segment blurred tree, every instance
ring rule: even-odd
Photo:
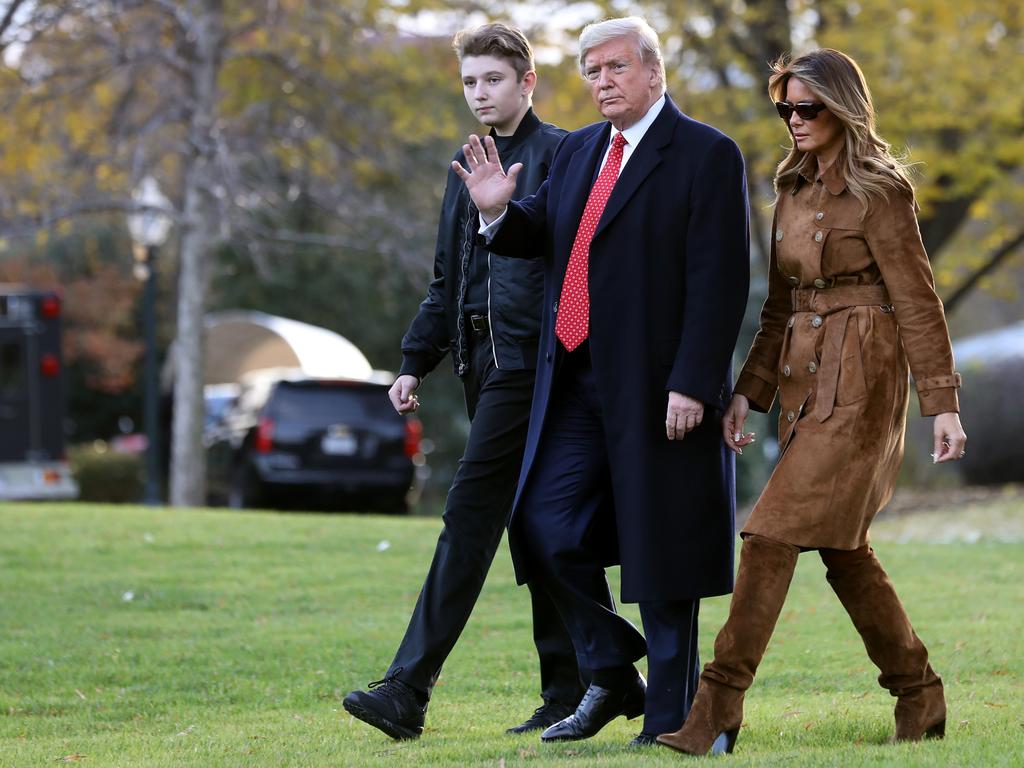
[[[159,176],[175,200],[180,257],[177,297],[177,354],[171,476],[171,503],[200,504],[205,494],[200,436],[202,400],[202,318],[208,302],[209,267],[219,242],[247,255],[264,281],[275,278],[274,260],[311,247],[324,254],[346,248],[368,257],[367,267],[424,268],[419,253],[429,239],[436,195],[406,195],[411,187],[433,191],[443,177],[438,157],[448,154],[455,123],[435,94],[449,91],[455,69],[449,53],[432,41],[398,40],[392,31],[398,10],[414,10],[425,3],[344,4],[288,0],[256,5],[225,0],[117,0],[107,3],[56,1],[31,3],[16,31],[16,65],[2,70],[3,106],[16,119],[0,128],[0,173],[0,220],[7,238],[30,233],[77,215],[134,209],[129,193],[134,181],[149,172]],[[289,221],[299,200],[325,226],[292,228]]]

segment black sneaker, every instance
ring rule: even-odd
[[[517,726],[507,729],[506,733],[513,734],[520,734],[532,731],[545,729],[567,717],[575,712],[575,707],[546,699],[544,704],[535,710],[533,714],[524,722]]]
[[[629,742],[628,747],[635,749],[659,745],[656,739],[656,734],[650,734],[643,732],[641,732]]]
[[[416,739],[422,734],[427,703],[421,704],[416,690],[400,680],[393,674],[383,679],[370,683],[367,691],[358,690],[350,693],[343,700],[343,708],[355,717],[380,730],[392,738],[398,740]]]

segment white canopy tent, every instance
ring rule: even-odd
[[[339,334],[317,326],[257,311],[225,311],[208,314],[205,319],[206,339],[204,385],[234,384],[259,371],[289,371],[291,375],[315,378],[339,378],[361,380],[381,380],[361,351],[351,342]],[[165,390],[173,386],[175,358],[172,345],[162,376]]]

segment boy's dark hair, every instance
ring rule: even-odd
[[[469,56],[493,56],[506,60],[514,69],[520,82],[527,72],[534,69],[534,58],[532,48],[529,42],[520,30],[502,23],[491,23],[476,28],[462,30],[453,37],[452,46],[459,60]]]

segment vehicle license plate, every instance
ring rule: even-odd
[[[322,438],[321,447],[324,454],[329,455],[337,455],[350,456],[356,453],[358,446],[358,442],[356,437],[347,426],[336,425],[328,428],[327,434]]]

